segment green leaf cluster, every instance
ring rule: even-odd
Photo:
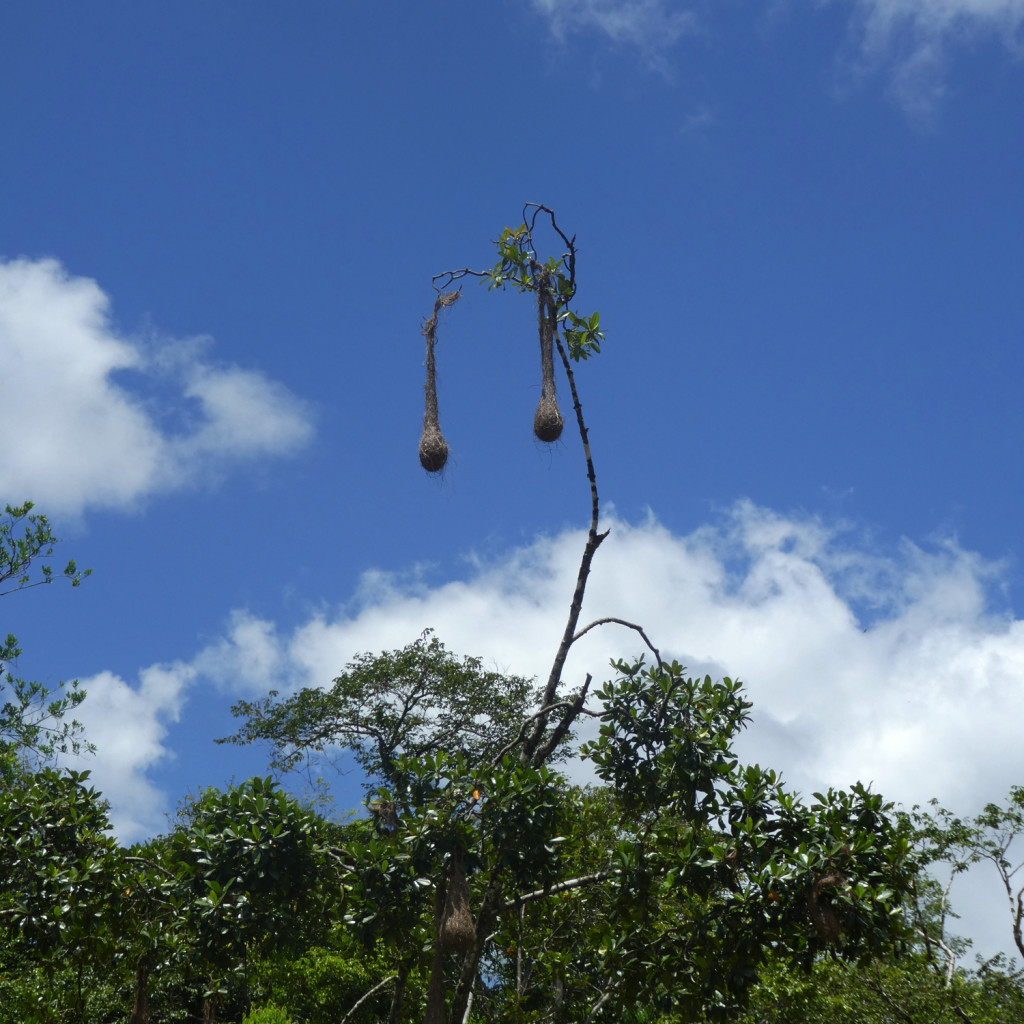
[[[79,753],[90,748],[82,739],[80,723],[68,717],[86,696],[76,682],[52,688],[14,676],[6,667],[22,655],[16,636],[8,635],[0,644],[0,779],[9,774],[15,761],[46,761],[61,753]],[[57,541],[46,516],[32,512],[33,503],[27,502],[19,506],[5,505],[0,521],[0,589],[0,597],[63,579],[76,588],[92,571],[80,570],[72,559],[59,574],[48,564],[36,565],[38,559],[50,557]]]
[[[552,257],[543,263],[538,262],[531,228],[526,222],[515,228],[505,228],[495,243],[500,258],[485,276],[489,289],[512,287],[521,292],[536,292],[543,281],[552,293],[556,309],[556,319],[566,343],[569,356],[575,362],[582,361],[600,353],[605,334],[600,329],[599,313],[581,315],[572,310],[569,305],[576,294],[574,240],[569,240],[569,252],[559,259]]]

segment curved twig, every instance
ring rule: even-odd
[[[570,644],[574,643],[592,629],[598,626],[606,624],[618,624],[636,631],[641,637],[654,656],[658,667],[662,668],[662,661],[659,650],[652,643],[641,626],[621,618],[609,616],[597,619],[581,629],[571,639]]]
[[[569,275],[570,291],[565,295],[565,305],[574,297],[576,289],[575,272],[575,234],[570,240],[557,224],[554,211],[542,204],[526,202],[523,208],[523,223],[527,224],[527,210],[533,207],[534,211],[527,227],[527,234],[532,246],[532,233],[536,223],[537,216],[542,212],[548,215],[552,229],[558,234],[566,246],[567,250],[561,260]]]
[[[431,284],[435,291],[440,292],[447,288],[456,281],[469,276],[473,277],[484,278],[488,276],[488,271],[478,271],[468,268],[464,268],[459,270],[447,271],[434,275],[431,279]],[[437,284],[438,281],[444,279],[442,284]]]

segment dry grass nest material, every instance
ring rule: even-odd
[[[445,906],[439,930],[440,946],[447,951],[464,953],[471,949],[476,939],[476,931],[469,905],[469,893],[462,862],[462,853],[456,850],[452,855]]]
[[[432,473],[440,471],[446,464],[449,448],[439,428],[430,423],[424,427],[419,446],[419,461],[425,470]]]
[[[543,442],[552,443],[560,438],[564,425],[564,421],[555,398],[553,395],[542,394],[538,404],[534,419],[533,429],[536,437]]]
[[[822,894],[829,890],[836,890],[847,886],[847,879],[840,871],[830,871],[815,882],[808,894],[807,903],[809,916],[819,941],[824,945],[835,945],[841,936],[842,928],[835,910],[830,904],[821,901]]]
[[[425,470],[432,473],[439,472],[446,464],[449,449],[440,429],[437,403],[435,350],[437,321],[440,309],[451,306],[459,299],[461,292],[457,290],[439,294],[435,300],[432,316],[424,324],[423,331],[426,341],[426,372],[424,425],[419,447],[419,461]]]

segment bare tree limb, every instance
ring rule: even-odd
[[[398,980],[398,975],[394,974],[389,976],[375,986],[359,998],[342,1019],[340,1024],[345,1024],[356,1012],[363,1003],[379,991],[392,982]]]
[[[609,986],[601,995],[586,1017],[584,1024],[589,1024],[597,1015],[611,996],[613,988]]]
[[[466,1009],[462,1019],[462,1024],[468,1024],[474,1000],[475,989],[469,992],[466,1003]]]
[[[524,719],[516,737],[496,754],[492,762],[496,765],[521,742],[524,734],[529,725],[543,715],[547,715],[554,710],[563,709],[573,709],[578,701],[559,701],[545,707]],[[577,712],[590,716],[594,716],[598,714],[582,708]]]
[[[608,624],[618,624],[633,630],[639,634],[648,648],[653,654],[659,667],[663,666],[659,650],[654,646],[641,626],[624,619],[609,616],[595,620],[575,633],[571,639],[570,644],[574,643],[591,630],[601,625]]]
[[[544,763],[565,737],[578,716],[583,712],[587,694],[592,681],[592,676],[588,673],[583,687],[579,695],[571,703],[570,707],[563,716],[546,741],[538,750],[535,756],[535,763],[540,764]]]
[[[553,704],[561,679],[561,674],[572,643],[581,612],[584,593],[592,562],[598,548],[609,532],[598,533],[599,511],[599,499],[589,437],[570,362],[560,337],[556,332],[555,342],[568,379],[579,431],[584,451],[591,496],[591,519],[587,539],[578,572],[576,584],[563,637],[556,654],[542,699],[544,705]],[[535,755],[547,725],[547,716],[541,716],[536,722],[524,745],[523,757],[535,765],[539,763]]]
[[[504,912],[548,896],[557,895],[564,892],[605,881],[620,874],[619,869],[610,869],[584,876],[580,876],[557,883],[545,889],[541,889],[521,895],[512,900],[508,901],[501,907],[499,911]]]
[[[464,268],[460,270],[448,271],[433,276],[431,280],[433,288],[439,293],[456,281],[468,277],[486,278],[488,275],[486,271],[478,271],[468,268]],[[443,282],[437,285],[438,280]]]

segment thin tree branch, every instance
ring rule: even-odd
[[[584,876],[580,876],[557,883],[545,889],[540,889],[517,897],[508,901],[501,907],[499,912],[504,912],[548,896],[557,895],[564,892],[605,881],[620,874],[619,869],[610,869],[605,871],[597,872]]]
[[[903,1008],[898,1005],[880,985],[869,978],[865,978],[865,983],[867,987],[876,992],[899,1018],[909,1024],[915,1024],[914,1019]]]
[[[358,999],[342,1019],[340,1024],[345,1024],[356,1012],[362,1004],[376,993],[392,982],[398,979],[398,974],[394,974],[389,976],[375,986]]]
[[[440,292],[455,282],[465,277],[471,277],[484,278],[488,276],[488,271],[478,271],[467,268],[459,270],[443,272],[432,277],[431,281],[435,291]],[[440,285],[435,282],[444,281]]]
[[[633,630],[639,634],[648,648],[653,654],[659,667],[663,666],[659,650],[654,646],[641,626],[624,619],[609,616],[595,620],[575,633],[571,639],[570,644],[574,643],[595,627],[606,624],[618,624]]]
[[[469,992],[467,999],[465,1012],[462,1019],[462,1024],[468,1024],[474,1000],[475,989]]]
[[[586,1018],[584,1024],[589,1024],[597,1015],[611,996],[613,989],[612,985],[602,993]]]
[[[545,706],[553,703],[561,678],[561,674],[573,640],[581,612],[584,593],[592,562],[598,548],[609,532],[598,533],[599,509],[599,500],[592,454],[587,430],[569,359],[559,335],[555,332],[554,339],[568,379],[579,431],[584,451],[591,496],[591,520],[587,539],[578,572],[576,584],[563,637],[555,656],[542,700]],[[539,763],[535,754],[547,725],[547,716],[538,719],[524,745],[523,757],[535,765]]]
[[[535,763],[543,764],[562,741],[579,715],[584,712],[584,705],[588,691],[592,681],[592,676],[588,673],[583,687],[579,695],[571,703],[570,707],[553,730],[545,743],[540,747],[535,756]]]
[[[496,765],[512,750],[522,741],[523,735],[530,724],[540,717],[560,708],[571,709],[575,706],[576,701],[559,701],[545,707],[524,719],[515,738],[498,752],[492,760],[492,764]],[[597,717],[597,712],[593,712],[580,708],[579,713]]]
[[[161,873],[169,879],[177,881],[178,876],[163,866],[158,863],[145,858],[134,855],[125,855],[124,859],[130,862],[134,862],[143,864]]]

